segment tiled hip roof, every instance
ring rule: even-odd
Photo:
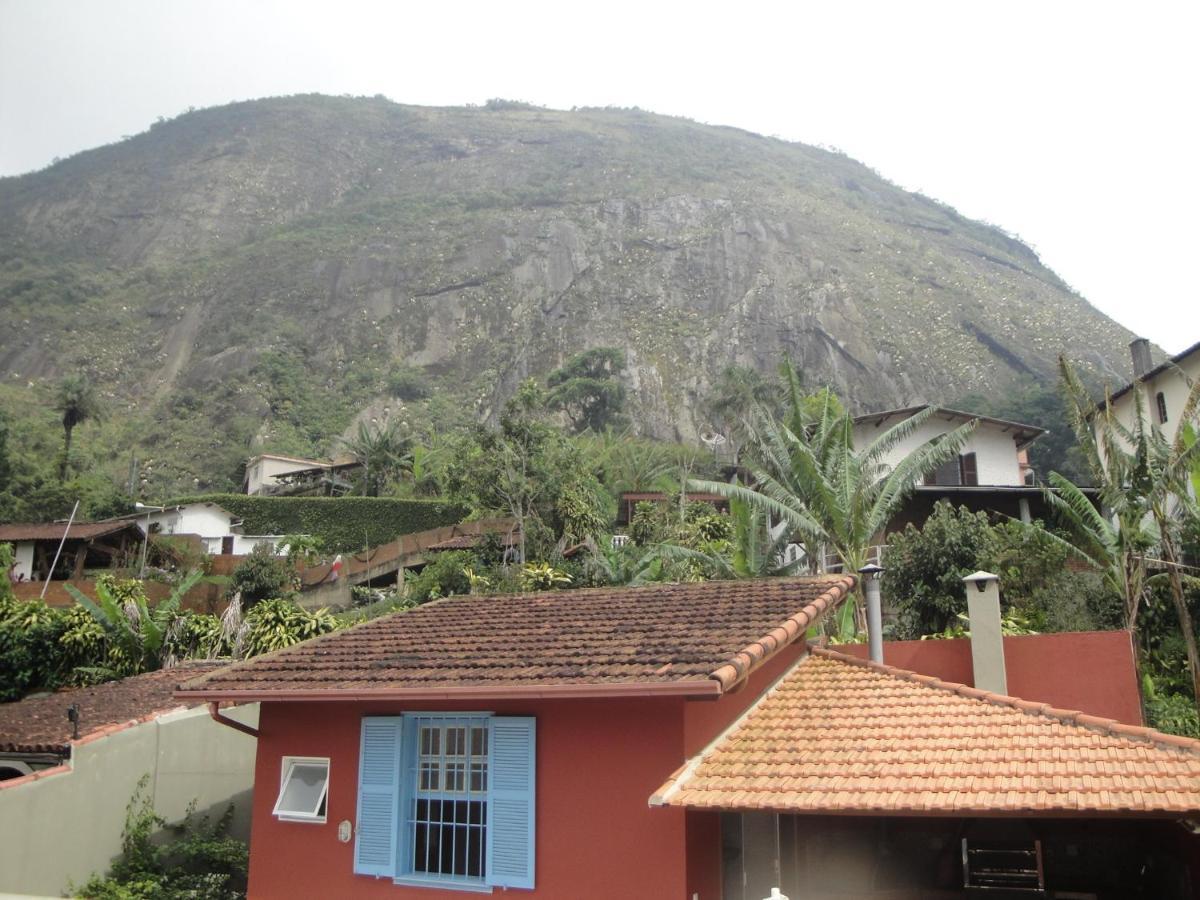
[[[682,807],[856,814],[1180,814],[1200,812],[1200,742],[998,695],[814,648],[736,726],[660,788],[651,803]]]
[[[88,687],[70,689],[26,698],[16,702],[0,704],[0,752],[46,752],[65,753],[72,738],[73,726],[66,716],[70,705],[79,706],[81,737],[104,727],[179,707],[181,703],[172,696],[173,687],[180,679],[219,667],[221,662],[192,661],[175,668],[156,671]],[[198,700],[183,705],[196,705]]]
[[[788,643],[797,639],[825,612],[837,605],[856,582],[848,575],[594,589],[530,594],[452,597],[367,623],[232,666],[182,686],[178,695],[212,699],[337,699],[477,695],[487,691],[496,696],[635,693],[719,694]]]

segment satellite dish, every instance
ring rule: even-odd
[[[726,443],[728,439],[723,435],[716,432],[703,432],[700,436],[701,441],[707,446],[714,449]]]

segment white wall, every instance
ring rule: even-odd
[[[200,535],[206,553],[217,554],[222,553],[222,540],[227,536],[233,536],[233,554],[249,554],[258,543],[267,542],[279,553],[279,546],[282,536],[274,535],[248,535],[236,534],[232,531],[234,519],[227,511],[214,504],[197,503],[185,506],[181,508],[149,513],[150,524],[158,524],[160,534]],[[146,530],[147,516],[142,516],[136,519],[142,531]]]
[[[172,823],[182,818],[189,802],[196,799],[198,810],[220,814],[231,801],[235,803],[234,834],[248,839],[256,739],[214,722],[204,706],[166,714],[153,721],[130,727],[74,747],[69,771],[46,775],[32,781],[0,787],[0,893],[61,896],[71,882],[81,884],[93,873],[105,874],[119,853],[126,808],[142,775],[150,776],[144,795],[152,800],[156,811]],[[258,703],[224,711],[231,717],[255,727],[258,720]]]
[[[277,484],[279,476],[310,468],[322,463],[311,460],[303,461],[283,459],[269,456],[258,457],[247,469],[246,478],[246,494],[258,494],[265,487]]]
[[[1167,441],[1174,441],[1181,421],[1180,416],[1190,390],[1188,379],[1194,381],[1200,378],[1200,350],[1180,361],[1177,368],[1168,368],[1143,385],[1144,408],[1149,422],[1159,425],[1156,399],[1157,393],[1162,392],[1167,405],[1168,421],[1160,426]],[[1134,394],[1136,388],[1114,401],[1113,407],[1116,418],[1127,427],[1132,424],[1134,417]]]
[[[33,574],[34,542],[30,541],[15,542],[14,551],[16,567],[13,571],[18,577],[23,575],[26,580],[31,580]]]
[[[961,453],[976,453],[979,485],[1006,485],[1019,486],[1023,484],[1017,448],[1011,431],[1006,433],[1000,426],[981,422],[969,438]],[[928,419],[907,438],[895,446],[882,460],[891,468],[914,450],[936,437],[955,430],[964,423],[958,419],[947,421],[936,414]],[[897,418],[889,418],[876,428],[874,419],[856,424],[854,430],[855,447],[861,450],[889,428],[901,421]]]

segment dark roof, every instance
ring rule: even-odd
[[[454,596],[231,666],[181,686],[178,696],[209,699],[320,700],[538,696],[609,696],[633,693],[715,696],[728,689],[769,656],[797,638],[844,597],[856,580],[847,575],[591,589],[496,596]]]
[[[115,520],[106,522],[88,523],[73,523],[67,532],[67,523],[16,523],[0,525],[0,541],[61,540],[65,530],[69,540],[90,540],[128,529],[137,527],[135,523],[125,520]]]
[[[1200,351],[1200,342],[1189,347],[1180,353],[1169,358],[1140,377],[1131,382],[1112,394],[1106,399],[1097,404],[1097,409],[1103,410],[1111,400],[1115,400],[1131,391],[1138,384],[1150,381],[1171,367],[1175,366],[1194,353]]]
[[[951,815],[1101,813],[1187,814],[1200,810],[1200,741],[979,690],[813,647],[812,654],[798,664],[736,724],[658,790],[651,802],[657,805],[744,810],[769,810],[832,814]]]
[[[202,701],[183,701],[173,698],[173,688],[181,678],[220,667],[222,661],[191,661],[172,669],[161,670],[89,687],[66,689],[0,705],[0,752],[66,753],[74,728],[67,718],[67,708],[73,704],[80,706],[80,737],[105,727],[127,722],[183,706],[193,706]]]
[[[935,411],[934,416],[966,422],[976,420],[1014,432],[1014,438],[1019,448],[1023,448],[1045,433],[1046,429],[1033,425],[941,407],[933,407]],[[890,418],[906,419],[930,407],[930,403],[915,406],[869,413],[857,416],[853,420],[856,425],[874,421],[881,423]]]

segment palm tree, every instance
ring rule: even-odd
[[[888,524],[918,481],[959,453],[976,425],[973,421],[921,445],[893,466],[884,462],[887,455],[919,429],[935,410],[932,406],[888,429],[860,451],[853,445],[853,420],[829,390],[807,398],[801,391],[798,378],[789,364],[784,372],[788,385],[788,407],[782,422],[758,408],[753,427],[754,488],[720,482],[692,481],[692,488],[744,501],[787,525],[804,543],[809,558],[823,558],[826,551],[835,555],[843,571],[854,572],[867,563],[872,541]],[[850,637],[856,630],[857,603],[844,605],[839,614],[839,633]]]
[[[397,422],[371,423],[360,421],[353,437],[341,440],[346,449],[357,462],[363,466],[363,493],[367,496],[378,496],[387,481],[411,465],[412,459],[409,439],[403,435]]]
[[[62,414],[62,423],[64,430],[64,447],[59,469],[60,480],[65,479],[68,465],[73,430],[77,426],[89,420],[102,418],[103,412],[94,387],[85,374],[67,375],[59,384],[54,398],[54,409]]]

